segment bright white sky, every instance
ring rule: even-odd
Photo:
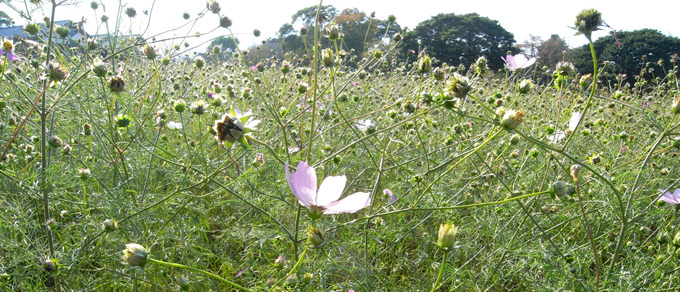
[[[496,20],[508,31],[513,33],[517,42],[521,43],[532,35],[547,39],[553,34],[557,34],[564,38],[571,47],[582,45],[586,42],[584,36],[574,36],[574,31],[569,28],[573,24],[576,13],[586,8],[594,8],[602,12],[603,18],[609,25],[618,30],[633,30],[645,28],[656,29],[667,35],[680,37],[680,27],[677,16],[680,6],[680,1],[662,0],[649,0],[635,3],[617,0],[580,0],[558,1],[535,0],[525,1],[501,1],[479,0],[468,1],[446,0],[422,0],[410,1],[378,0],[326,0],[323,5],[332,5],[339,10],[346,8],[357,8],[369,14],[375,10],[377,18],[384,19],[391,14],[395,15],[399,24],[403,27],[415,28],[417,24],[439,13],[449,13],[464,14],[472,12]],[[302,0],[259,0],[233,1],[221,0],[222,13],[233,20],[232,30],[240,40],[243,48],[270,37],[274,37],[282,24],[291,21],[291,16],[300,9],[318,4],[318,1]],[[147,36],[180,26],[186,23],[182,18],[182,12],[188,12],[194,19],[205,7],[205,2],[201,0],[156,0],[152,13],[148,16],[142,14],[144,10],[151,10],[152,0],[121,0],[122,5],[136,8],[138,15],[132,22],[132,28],[135,33],[143,30],[151,16],[151,24]],[[82,0],[81,5],[58,8],[56,19],[78,21],[84,16],[88,21],[87,33],[96,33],[96,25],[103,12],[101,4],[96,17],[89,5],[92,0]],[[175,32],[176,36],[192,35],[196,32],[206,32],[218,25],[218,16],[209,14],[199,20],[192,29],[185,29]],[[110,24],[114,23],[119,0],[101,0],[106,9]],[[200,39],[190,38],[189,42],[193,46],[226,32],[221,28],[214,33]],[[122,24],[126,32],[130,26],[130,22],[125,15]],[[262,31],[261,38],[255,38],[251,32],[256,28]],[[34,17],[38,22],[42,20],[43,13],[39,9]],[[15,16],[4,4],[0,4],[0,9]],[[23,7],[23,0],[13,0],[13,4]],[[50,5],[43,4],[44,13],[49,14]],[[607,32],[595,32],[594,37],[605,36]],[[15,18],[16,24],[23,25],[25,21]],[[171,33],[160,36],[160,38],[173,37]]]

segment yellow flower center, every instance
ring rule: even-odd
[[[13,49],[13,45],[10,41],[6,40],[3,43],[3,49],[7,51],[12,51]]]

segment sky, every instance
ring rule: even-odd
[[[495,1],[481,0],[471,1],[419,0],[415,1],[359,0],[327,0],[322,5],[332,5],[338,9],[357,8],[369,14],[375,12],[377,18],[384,19],[393,14],[402,27],[415,28],[417,24],[441,13],[465,14],[474,12],[499,22],[502,27],[513,34],[517,43],[521,43],[534,35],[546,40],[554,33],[565,39],[570,47],[583,45],[586,41],[582,35],[574,37],[574,30],[570,29],[576,16],[582,9],[595,8],[601,12],[606,23],[617,30],[627,31],[647,28],[656,29],[667,35],[680,37],[680,27],[677,14],[680,9],[680,1],[650,0],[642,2],[603,0],[537,1]],[[270,37],[276,37],[276,33],[283,24],[291,21],[291,16],[302,8],[318,5],[319,1],[291,0],[258,0],[234,1],[218,0],[222,8],[221,13],[229,17],[233,22],[232,30],[241,42],[241,49],[250,46]],[[131,21],[124,15],[122,25],[124,30],[139,33],[148,27],[147,37],[187,24],[181,15],[187,11],[193,19],[205,8],[205,2],[200,0],[191,1],[181,0],[141,0],[129,1],[121,0],[123,7],[134,7],[138,15]],[[96,0],[101,3],[96,15],[90,7],[91,0],[82,0],[79,5],[62,6],[57,11],[55,19],[80,21],[84,16],[88,21],[87,32],[93,34],[97,32],[97,25],[102,14],[109,16],[109,23],[114,25],[119,0]],[[209,32],[219,24],[218,15],[209,14],[197,20],[195,25],[159,35],[158,39]],[[206,36],[187,39],[191,46],[197,46],[217,36],[228,33],[226,29],[220,28]],[[43,15],[49,15],[50,5],[45,4],[32,14],[36,22],[42,21]],[[4,2],[0,8],[14,18],[18,26],[28,22],[18,18]],[[24,0],[11,0],[19,9],[24,7]],[[593,38],[607,35],[606,30],[593,33]],[[258,29],[263,33],[258,39],[253,36],[253,29]],[[144,9],[150,11],[148,16],[143,14]],[[107,33],[101,27],[98,33]]]

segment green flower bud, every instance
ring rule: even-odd
[[[501,121],[501,125],[507,130],[515,130],[523,121],[524,117],[524,113],[521,111],[510,110],[506,110]]]
[[[104,231],[107,232],[112,232],[117,230],[118,228],[118,223],[116,220],[112,219],[106,219],[103,223]]]
[[[39,31],[39,27],[37,24],[33,23],[30,23],[25,25],[24,30],[25,31],[30,35],[34,35],[33,36],[37,35]]]
[[[463,98],[466,96],[471,89],[471,87],[469,84],[468,78],[461,75],[457,73],[453,73],[455,74],[448,80],[446,88],[446,92],[450,97]]]
[[[555,181],[550,187],[550,192],[554,195],[561,197],[571,196],[575,191],[575,190],[574,186],[568,183],[561,181]]]
[[[113,76],[109,81],[109,87],[111,91],[111,92],[118,93],[123,91],[125,87],[125,83],[124,79],[120,76]]]
[[[574,30],[575,28],[578,32],[578,34],[584,34],[588,40],[591,40],[591,35],[593,31],[599,30],[599,27],[604,23],[601,17],[601,13],[596,10],[591,8],[582,10],[576,17]]]
[[[449,251],[455,247],[455,236],[458,230],[458,227],[449,223],[441,224],[439,229],[438,236],[437,244],[444,250]]]
[[[419,72],[422,73],[427,73],[431,71],[432,69],[431,58],[427,55],[421,55],[418,61],[417,67]]]
[[[332,67],[334,63],[334,56],[333,51],[329,48],[325,48],[327,49],[322,50],[321,54],[322,58],[322,62],[324,66],[328,67]]]
[[[124,255],[123,256],[124,262],[133,267],[144,267],[147,261],[148,257],[148,252],[142,245],[136,244],[130,243],[132,244],[126,244],[126,248],[123,251]]]
[[[325,242],[325,237],[324,233],[321,229],[314,227],[310,227],[309,232],[308,230],[308,235],[310,243],[315,247],[321,247]]]
[[[340,33],[339,26],[336,24],[331,24],[325,28],[325,31],[328,39],[331,40],[335,40],[339,39]]]
[[[63,66],[58,63],[54,63],[52,62],[48,65],[47,69],[47,73],[46,74],[49,80],[57,82],[61,81],[65,79],[69,76],[69,72],[67,68]]]
[[[224,28],[228,28],[232,25],[232,21],[226,16],[222,16],[220,20],[220,26]]]
[[[679,114],[680,112],[680,94],[678,94],[674,99],[671,108],[671,112],[674,114]]]

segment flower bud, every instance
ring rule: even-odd
[[[152,60],[156,58],[157,54],[155,48],[151,47],[153,46],[146,45],[144,46],[143,51],[143,52],[147,59]]]
[[[561,181],[555,181],[550,187],[550,192],[555,195],[559,197],[563,197],[572,195],[575,191],[575,190],[574,186],[568,183]]]
[[[202,57],[198,56],[196,57],[195,57],[193,61],[196,68],[201,69],[204,67],[205,63],[204,59]]]
[[[129,125],[131,121],[131,119],[129,116],[122,114],[121,114],[116,117],[116,123],[115,123],[118,128],[127,128]]]
[[[124,12],[127,16],[131,18],[135,17],[137,13],[136,11],[137,10],[132,7],[127,7],[129,8],[126,8],[125,12]]]
[[[30,23],[25,25],[24,30],[25,31],[30,35],[36,36],[39,31],[39,28],[37,24],[33,23]]]
[[[337,40],[339,37],[340,33],[339,26],[336,24],[331,24],[325,28],[325,31],[329,40]]]
[[[570,167],[570,173],[575,183],[577,183],[579,180],[579,174],[582,167],[581,165],[575,164]]]
[[[253,166],[258,167],[262,166],[264,163],[264,154],[262,153],[256,153],[255,158],[253,162]]]
[[[523,79],[518,86],[518,90],[520,94],[525,94],[529,92],[532,88],[533,87],[533,83],[532,80],[528,79]]]
[[[576,17],[575,24],[575,28],[579,34],[584,34],[590,41],[592,32],[598,30],[603,23],[601,16],[601,13],[596,10],[591,8],[582,10]]]
[[[113,76],[109,81],[109,87],[111,91],[111,92],[118,93],[123,91],[125,86],[125,82],[121,76]]]
[[[680,248],[680,231],[678,231],[675,235],[673,239],[672,243],[676,248]]]
[[[59,26],[55,28],[55,33],[61,38],[65,38],[69,36],[70,30],[68,27],[60,26]]]
[[[48,144],[52,147],[57,148],[61,148],[63,145],[63,140],[59,137],[55,135],[52,135],[48,140]]]
[[[228,28],[232,25],[232,21],[226,16],[222,16],[220,20],[220,26],[224,28]]]
[[[506,110],[501,121],[501,125],[507,130],[515,130],[523,121],[524,117],[524,113],[521,111],[517,111],[511,109],[507,110]]]
[[[673,104],[672,102],[671,110],[673,114],[679,114],[680,112],[680,94],[678,94],[674,99]]]
[[[515,134],[511,137],[510,142],[511,145],[515,145],[518,144],[520,141],[520,136],[519,134]]]
[[[310,243],[315,247],[321,247],[325,242],[325,237],[324,233],[321,229],[314,227],[310,227],[309,232],[308,230],[308,235]]]
[[[206,3],[206,5],[207,9],[211,12],[215,14],[218,14],[221,10],[220,4],[215,0],[211,0]]]
[[[183,100],[179,100],[175,102],[174,106],[174,110],[179,113],[183,113],[186,109],[186,105]]]
[[[63,66],[58,63],[50,62],[47,68],[47,72],[46,74],[49,80],[57,82],[61,81],[65,79],[69,76],[69,72],[67,68]]]
[[[105,232],[112,232],[117,230],[118,228],[118,223],[116,220],[112,219],[106,219],[103,223],[103,227]]]
[[[457,73],[453,73],[455,74],[448,80],[446,88],[447,93],[450,97],[463,98],[466,96],[471,89],[471,86],[469,85],[468,78],[461,75]]]
[[[59,225],[57,221],[53,218],[51,218],[46,221],[46,226],[51,229],[55,229]]]
[[[143,268],[147,261],[148,255],[148,251],[142,246],[138,244],[130,243],[132,244],[126,244],[126,248],[123,251],[124,255],[123,256],[124,262],[133,267],[141,267]]]
[[[329,48],[325,48],[327,49],[322,50],[321,54],[322,58],[322,62],[324,66],[328,67],[332,67],[334,63],[334,56],[333,51]]]
[[[422,73],[427,73],[431,71],[432,69],[431,58],[427,55],[421,55],[418,61],[417,67],[419,72]]]
[[[65,155],[66,153],[67,155],[71,153],[72,149],[72,148],[69,144],[65,144],[62,149]]]
[[[56,270],[57,268],[56,264],[50,259],[46,259],[42,264],[42,269],[47,272],[52,272]]]
[[[454,248],[455,244],[455,236],[457,232],[458,227],[450,223],[441,224],[439,230],[437,243],[440,247],[446,251],[449,251]]]
[[[96,77],[100,77],[101,78],[105,77],[108,71],[106,65],[100,61],[95,61],[95,62],[92,67],[92,71]]]

